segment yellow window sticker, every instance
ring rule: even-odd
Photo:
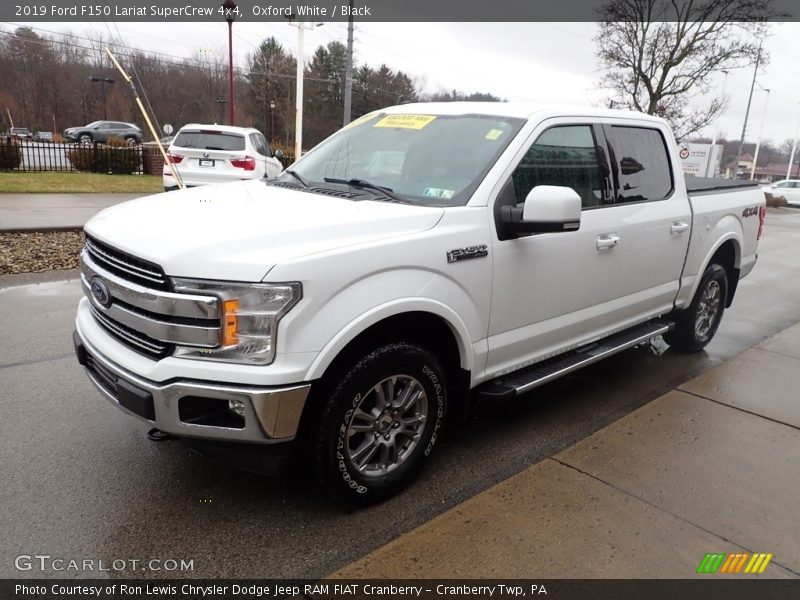
[[[485,139],[490,140],[496,140],[503,134],[503,130],[494,128],[495,129],[492,129],[486,134]]]
[[[355,120],[350,122],[349,124],[344,127],[345,129],[361,124],[377,117],[379,113],[375,112],[374,113],[370,113],[362,116]]]
[[[386,116],[373,125],[373,127],[398,128],[412,129],[421,130],[437,118],[435,116],[425,115],[399,114],[394,114]]]

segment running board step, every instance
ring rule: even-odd
[[[599,341],[497,378],[478,386],[476,393],[478,400],[502,399],[520,395],[565,375],[669,331],[673,325],[662,320],[653,320],[612,335]]]

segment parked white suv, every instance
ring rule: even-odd
[[[256,129],[216,125],[188,124],[180,129],[168,148],[168,155],[186,186],[191,187],[233,181],[268,178],[274,178],[284,169],[279,159],[282,155],[280,150],[272,151],[264,135]],[[179,185],[175,178],[169,165],[164,165],[163,174],[163,184],[166,191],[178,189]]]

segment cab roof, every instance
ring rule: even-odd
[[[627,110],[611,109],[576,105],[515,102],[435,102],[431,103],[411,103],[389,107],[375,112],[383,112],[395,114],[417,114],[450,115],[481,114],[505,117],[530,119],[534,117],[571,116],[598,118],[622,117],[664,123],[663,119],[643,113]]]

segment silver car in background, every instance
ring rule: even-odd
[[[264,135],[258,129],[218,125],[188,124],[181,128],[169,146],[168,157],[186,186],[190,187],[232,181],[277,177],[284,170],[279,158],[283,155],[280,150],[272,151]],[[178,184],[169,166],[165,164],[163,172],[163,184],[166,191],[177,189]]]

